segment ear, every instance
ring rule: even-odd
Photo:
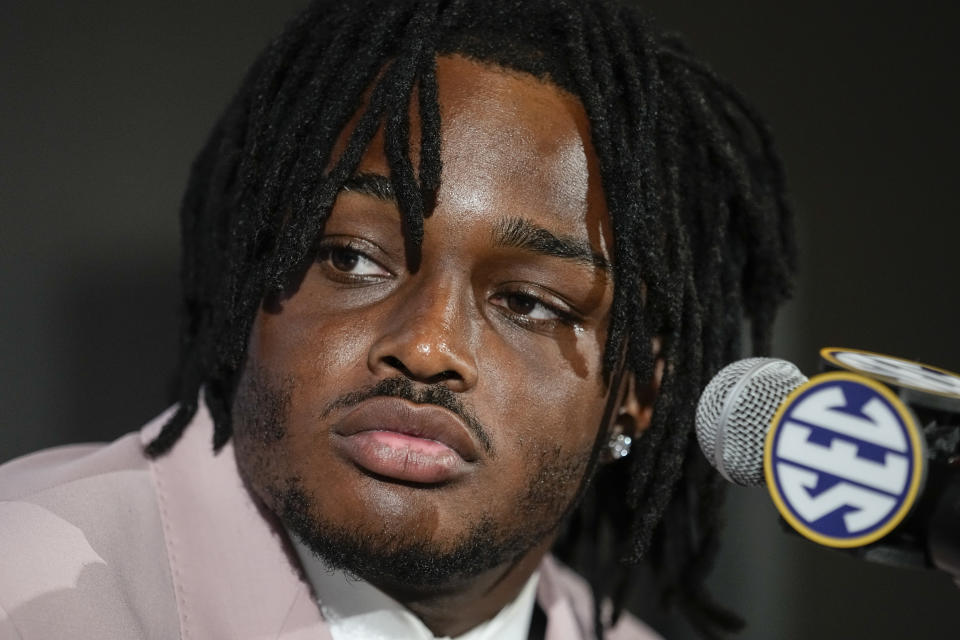
[[[658,354],[655,360],[653,377],[644,384],[638,384],[635,374],[631,372],[624,376],[619,407],[614,422],[614,430],[618,423],[630,423],[630,429],[621,428],[620,432],[633,437],[639,437],[651,424],[654,404],[658,395],[665,365],[664,361]]]
[[[628,372],[622,377],[619,393],[618,407],[608,431],[612,443],[619,436],[626,436],[630,439],[625,450],[621,454],[613,453],[604,456],[611,460],[626,456],[629,449],[629,443],[640,437],[651,424],[654,404],[659,392],[665,365],[664,361],[660,354],[660,338],[654,338],[652,342],[654,357],[654,372],[652,378],[640,385],[633,372]]]

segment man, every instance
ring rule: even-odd
[[[701,586],[715,545],[720,488],[690,438],[696,394],[720,365],[740,355],[740,321],[750,318],[755,350],[765,350],[775,309],[788,293],[794,251],[780,170],[765,129],[742,100],[674,40],[655,31],[631,9],[605,1],[378,1],[361,3],[314,2],[258,60],[196,161],[182,210],[184,313],[178,405],[156,422],[108,446],[59,449],[11,462],[0,473],[0,637],[299,638],[415,637],[516,638],[653,637],[651,631],[621,610],[637,562],[648,557],[661,583],[705,635],[734,624],[712,604]],[[559,564],[550,550],[582,570],[584,580]]]

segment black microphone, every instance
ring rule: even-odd
[[[868,560],[892,565],[940,569],[960,581],[960,375],[939,368],[881,354],[849,349],[828,348],[820,351],[824,372],[808,380],[793,363],[770,358],[751,358],[730,363],[713,378],[701,395],[696,416],[698,441],[706,457],[726,480],[744,486],[766,485],[783,521],[796,532],[821,545],[846,550]]]

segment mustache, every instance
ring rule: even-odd
[[[407,378],[399,376],[382,380],[371,386],[347,393],[335,399],[324,408],[320,416],[324,418],[334,411],[355,406],[366,400],[377,397],[388,397],[406,400],[415,404],[431,404],[445,409],[457,415],[465,424],[487,454],[492,456],[493,449],[488,430],[460,400],[453,391],[441,384],[417,385]]]

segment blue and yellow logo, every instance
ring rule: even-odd
[[[879,540],[897,526],[909,512],[920,492],[925,476],[924,441],[912,413],[894,393],[878,382],[848,372],[832,372],[813,377],[790,394],[775,415],[765,441],[764,467],[768,489],[781,515],[802,535],[822,545],[843,548],[863,546]]]
[[[960,374],[922,363],[873,352],[855,349],[829,347],[821,349],[820,354],[824,360],[834,366],[867,376],[896,386],[905,387],[923,392],[960,400]]]

